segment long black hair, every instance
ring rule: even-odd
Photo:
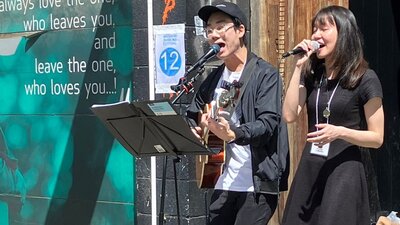
[[[336,73],[336,78],[341,78],[341,86],[344,88],[351,89],[356,87],[367,69],[369,67],[367,62],[364,58],[363,45],[363,39],[362,34],[357,24],[355,16],[349,9],[339,6],[334,5],[323,8],[316,14],[312,20],[312,29],[320,25],[329,24],[336,26],[338,35],[335,48],[332,53],[333,60],[331,65],[327,65]],[[318,59],[314,53],[308,61],[304,68],[303,72],[308,75],[313,73],[313,71],[321,69],[325,62],[325,59]]]

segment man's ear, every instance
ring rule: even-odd
[[[240,32],[240,38],[243,38],[246,32],[246,30],[243,24],[241,24],[238,29]]]

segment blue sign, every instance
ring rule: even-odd
[[[162,51],[160,55],[159,61],[160,67],[163,73],[168,76],[172,76],[176,75],[179,71],[181,67],[182,63],[181,57],[178,51],[174,48],[169,47]]]

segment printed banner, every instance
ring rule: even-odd
[[[116,224],[126,225],[135,223],[135,158],[118,143],[90,109],[92,104],[117,102],[127,94],[127,89],[132,85],[133,67],[132,1],[96,0],[0,0],[0,174],[0,225],[19,225],[36,224],[40,225],[79,224],[97,225]]]

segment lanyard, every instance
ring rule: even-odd
[[[340,80],[339,80],[334,89],[328,101],[327,106],[324,110],[323,112],[323,116],[327,119],[327,123],[329,123],[330,109],[330,105],[337,88],[339,86]],[[320,123],[319,122],[319,110],[318,103],[319,105],[320,90],[322,85],[323,77],[324,77],[322,74],[320,81],[317,92],[316,103],[316,124]],[[318,132],[318,127],[317,130]]]

